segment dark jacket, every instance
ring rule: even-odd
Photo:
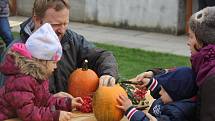
[[[149,113],[155,117],[158,121],[195,121],[197,104],[196,100],[192,98],[192,97],[196,95],[198,89],[196,84],[195,83],[195,75],[192,70],[191,68],[185,67],[179,67],[177,68],[169,69],[165,70],[161,69],[154,69],[150,70],[153,72],[154,77],[152,78],[147,86],[151,93],[152,97],[156,99],[153,103],[149,111]],[[125,115],[132,121],[147,121],[149,120],[143,112],[139,111],[134,108],[130,107],[126,112]],[[161,100],[159,93],[161,89],[161,85],[171,97],[173,99],[173,103],[163,104]]]
[[[159,92],[161,88],[160,87],[161,85],[173,100],[174,101],[176,101],[184,99],[188,99],[196,95],[198,90],[198,88],[195,81],[196,80],[196,76],[192,69],[189,67],[178,67],[176,68],[167,69],[166,68],[167,72],[158,73],[158,74],[155,73],[153,78],[152,78],[147,86],[150,91],[153,98],[157,99],[160,97]]]
[[[200,106],[199,104],[199,109],[200,115],[199,113],[200,118],[200,121],[214,121],[215,119],[215,92],[214,94],[215,88],[215,49],[215,45],[210,45],[203,47],[200,51],[195,54],[191,56],[191,61],[193,70],[197,75],[196,83],[198,84],[199,88],[199,100]]]
[[[167,104],[163,104],[161,100],[162,99],[158,99],[154,101],[150,109],[149,108],[149,113],[155,117],[158,121],[196,121],[194,117],[195,117],[196,103],[194,100],[190,99],[181,100],[176,102],[174,102]],[[129,121],[149,121],[149,120],[146,116],[144,112],[134,109],[136,108],[131,107],[126,111],[125,115],[128,117]]]
[[[9,4],[8,0],[0,0],[0,17],[8,17],[9,15]]]
[[[198,0],[199,7],[199,11],[200,10],[204,8],[207,7],[215,6],[215,1],[213,0]]]
[[[60,110],[69,111],[71,111],[71,99],[67,97],[61,98],[54,97],[50,92],[49,94],[48,84],[48,80],[42,80],[43,76],[43,74],[39,73],[38,68],[40,67],[36,66],[32,66],[35,64],[32,62],[27,62],[31,64],[31,66],[20,67],[16,66],[14,59],[11,55],[7,55],[5,59],[7,59],[0,66],[0,72],[1,72],[5,75],[6,79],[4,86],[0,88],[0,121],[11,118],[18,117],[24,121],[57,121],[59,120]],[[37,75],[42,78],[36,78],[32,75]],[[28,73],[28,74],[24,73],[24,71]]]
[[[65,34],[61,42],[63,50],[63,54],[61,59],[58,63],[57,68],[54,72],[54,73],[50,79],[50,90],[53,94],[54,93],[61,91],[67,91],[67,81],[70,74],[76,69],[82,67],[82,63],[84,62],[84,59],[88,59],[89,64],[89,68],[93,69],[98,75],[99,77],[105,74],[111,75],[117,79],[118,77],[118,69],[116,61],[112,53],[102,49],[96,48],[93,44],[88,42],[84,37],[68,29]],[[24,43],[26,40],[32,32],[34,27],[34,25],[31,19],[31,18],[19,26],[21,27],[20,36],[21,34],[21,41],[22,39]]]

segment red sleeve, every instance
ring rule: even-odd
[[[46,104],[50,105],[48,106],[55,105],[57,111],[58,110],[62,110],[71,112],[72,111],[71,102],[72,101],[71,98],[67,97],[62,97],[64,98],[60,97],[54,97],[54,96],[50,94],[50,96],[48,100],[48,103]]]
[[[44,90],[45,94],[43,95],[47,95],[44,97],[47,97],[46,101],[47,100],[46,106],[50,106],[54,105],[56,110],[57,110],[71,111],[72,110],[71,103],[71,98],[67,97],[54,97],[53,94],[49,93],[49,82],[48,80],[44,82],[44,85],[47,85],[43,87],[45,87],[45,92]]]

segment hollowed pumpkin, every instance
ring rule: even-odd
[[[87,65],[88,61],[86,59],[85,61],[82,68],[77,69],[71,74],[70,75],[68,83],[68,94],[69,92],[72,96],[77,97],[90,96],[95,92],[98,87],[99,83],[99,79],[97,75],[93,70],[89,69],[88,69]]]
[[[116,86],[110,87],[103,86],[98,88],[94,96],[93,97],[93,111],[95,116],[98,121],[120,121],[124,115],[122,110],[116,107],[116,105],[120,105],[118,101],[117,102],[117,97],[121,94],[127,95],[126,91],[120,86],[118,85],[114,85]]]

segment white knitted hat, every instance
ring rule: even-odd
[[[59,61],[62,55],[62,47],[60,41],[58,37],[52,28],[50,24],[46,23],[43,25],[32,34],[27,40],[25,44],[28,51],[31,53],[32,57],[39,59],[46,60],[48,60]]]

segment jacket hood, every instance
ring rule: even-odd
[[[19,66],[16,66],[14,58],[10,55],[6,55],[4,62],[3,61],[0,65],[0,72],[4,74],[5,75],[9,75],[18,74],[20,71],[18,67]]]
[[[22,74],[29,75],[39,80],[47,80],[48,78],[47,74],[48,76],[47,67],[43,64],[42,64],[34,59],[28,59],[25,57],[18,54],[19,53],[9,51],[10,54],[7,54],[5,59],[4,62],[1,63],[0,68],[0,73],[1,71],[4,75],[8,75]]]

